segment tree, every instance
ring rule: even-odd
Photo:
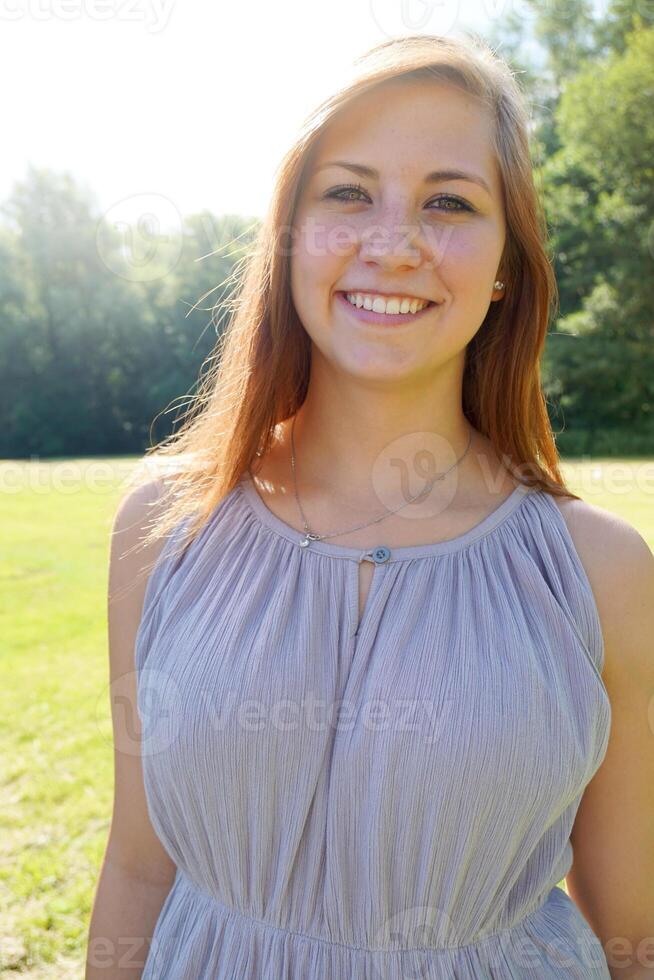
[[[151,423],[193,387],[224,323],[220,305],[213,320],[202,303],[189,313],[205,293],[228,278],[239,253],[238,239],[247,240],[249,222],[233,216],[218,219],[205,212],[186,221],[178,235],[161,235],[161,255],[155,240],[154,265],[144,277],[132,275],[121,235],[104,221],[91,196],[68,175],[31,167],[0,210],[5,224],[0,226],[0,352],[2,427],[0,431],[0,457],[141,452],[150,444]],[[222,288],[209,297],[210,303],[226,302],[230,288]],[[167,435],[175,421],[164,414],[159,437]],[[213,250],[215,254],[202,263],[195,260]]]
[[[654,297],[649,284],[654,256],[654,118],[650,110],[654,100],[654,30],[635,30],[626,35],[626,49],[584,66],[565,86],[555,117],[563,146],[544,166],[548,219],[552,227],[563,316],[556,325],[557,339],[548,345],[548,372],[562,398],[567,424],[592,430],[602,426],[637,427],[648,431],[654,419]]]

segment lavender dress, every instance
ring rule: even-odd
[[[570,833],[582,793],[606,754],[611,718],[610,702],[601,678],[603,641],[593,593],[560,511],[548,494],[520,485],[495,511],[463,535],[429,545],[385,550],[381,525],[379,549],[367,552],[323,541],[299,548],[301,534],[270,512],[247,473],[214,510],[209,522],[184,554],[174,553],[181,525],[170,535],[149,578],[135,647],[143,770],[149,813],[158,837],[177,866],[175,881],[159,913],[142,980],[586,980],[611,980],[601,943],[571,899],[557,886],[573,864]],[[358,561],[375,560],[374,576],[358,628]]]

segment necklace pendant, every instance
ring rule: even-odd
[[[320,540],[320,536],[311,532],[307,532],[304,538],[299,541],[300,547],[307,548],[312,541]]]

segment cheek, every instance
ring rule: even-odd
[[[293,299],[298,313],[303,320],[309,314],[311,310],[315,311],[322,300],[321,295],[324,289],[325,275],[325,262],[324,258],[311,254],[302,245],[298,245],[291,259],[291,287]]]
[[[444,234],[441,239],[439,252],[435,253],[439,261],[437,267],[445,282],[454,285],[468,283],[473,279],[479,281],[479,277],[489,277],[494,274],[501,253],[502,243],[490,228],[486,230],[481,229],[474,234],[466,234],[464,229],[451,229],[450,235]]]
[[[328,301],[330,287],[334,280],[334,276],[330,277],[325,257],[308,249],[302,240],[298,239],[290,260],[291,264],[290,274],[292,299],[298,316],[311,336],[315,335],[316,327],[325,321],[324,306]]]
[[[318,293],[324,294],[325,303],[329,298],[329,292],[337,281],[354,248],[354,233],[352,227],[344,223],[341,217],[324,217],[316,218],[309,216],[296,229],[293,234],[291,256],[291,284],[298,303],[310,297],[313,304],[320,301]]]

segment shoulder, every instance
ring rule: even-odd
[[[156,477],[140,483],[126,491],[120,499],[117,507],[115,520],[123,522],[130,517],[143,517],[148,515],[153,505],[157,504],[162,498],[165,490],[165,483],[163,477]]]
[[[633,675],[646,673],[654,680],[654,661],[651,638],[654,634],[654,555],[640,532],[625,519],[601,507],[586,501],[552,496],[562,515],[593,592],[601,624],[605,649],[605,671],[609,682],[614,676],[618,681],[620,672],[627,670]]]
[[[162,478],[156,478],[143,483],[127,491],[118,503],[113,522],[112,535],[112,547],[119,545],[121,541],[126,545],[133,545],[137,543],[151,522],[159,514],[164,494],[165,486]],[[163,542],[156,541],[158,545]]]
[[[165,485],[161,478],[155,478],[130,489],[120,500],[115,513],[111,535],[110,558],[110,594],[122,597],[124,587],[134,589],[136,603],[140,604],[146,585],[148,575],[165,544],[165,537],[146,542],[144,538],[152,521],[160,512],[164,495]]]
[[[560,510],[575,544],[579,544],[587,553],[587,557],[591,562],[596,561],[601,557],[626,559],[630,557],[635,560],[652,553],[639,531],[628,521],[613,512],[584,500],[551,495],[551,498]]]

